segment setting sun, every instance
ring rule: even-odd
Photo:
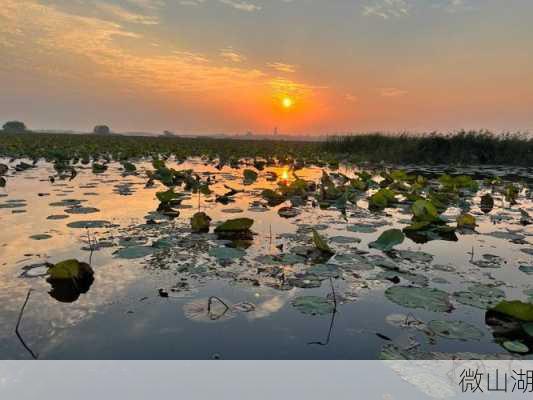
[[[288,109],[292,107],[294,103],[292,99],[290,97],[286,97],[282,99],[282,104],[284,108]]]

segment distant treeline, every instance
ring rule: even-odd
[[[427,135],[393,134],[366,134],[330,137],[324,142],[316,142],[201,138],[125,136],[119,135],[41,133],[30,132],[13,133],[0,131],[0,156],[6,157],[55,160],[92,159],[126,160],[131,158],[168,156],[173,155],[182,160],[191,156],[204,156],[210,159],[219,158],[227,160],[249,157],[273,158],[282,161],[300,160],[320,165],[337,163],[341,161],[404,164],[448,164],[452,165],[487,164],[533,166],[533,137],[523,134],[513,134],[495,135],[488,132],[463,132],[447,135],[431,134]]]
[[[376,162],[383,161],[402,164],[407,163],[440,164],[491,164],[533,166],[533,136],[526,134],[504,134],[498,135],[485,131],[464,131],[445,135],[441,134],[414,135],[410,134],[379,134],[381,133],[330,137],[323,145],[323,150],[356,161],[367,161]]]

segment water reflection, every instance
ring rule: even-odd
[[[385,323],[387,314],[405,310],[387,300],[381,292],[394,283],[437,287],[453,296],[475,282],[501,287],[506,296],[522,298],[532,282],[515,266],[527,264],[528,254],[519,250],[531,242],[532,228],[518,225],[520,216],[514,210],[498,207],[488,215],[479,212],[477,232],[454,232],[454,241],[412,237],[397,248],[401,251],[388,255],[368,247],[384,230],[409,224],[409,208],[400,206],[371,214],[366,197],[344,208],[344,216],[337,208],[321,209],[306,201],[296,207],[301,212],[283,219],[279,213],[284,204],[270,208],[261,202],[261,190],[278,187],[273,175],[290,180],[287,168],[265,168],[254,183],[244,185],[241,169],[223,167],[221,171],[196,159],[180,165],[168,164],[175,169],[192,169],[202,176],[210,174],[212,195],[185,195],[175,208],[180,214],[154,218],[159,203],[154,194],[165,189],[162,185],[145,188],[147,164],[139,164],[139,174],[123,178],[118,166],[110,163],[107,172],[98,176],[82,168],[74,180],[51,185],[47,178],[51,167],[47,164],[9,177],[9,194],[2,202],[19,199],[15,204],[26,213],[12,213],[13,208],[0,208],[0,219],[13,229],[0,231],[3,261],[0,271],[0,356],[18,358],[24,356],[13,348],[13,328],[29,287],[35,290],[24,314],[24,339],[29,346],[37,348],[43,357],[117,357],[154,356],[202,358],[210,345],[232,357],[329,357],[376,358],[382,345],[376,331],[393,340],[406,333]],[[199,209],[208,213],[214,224],[232,218],[252,218],[254,235],[245,241],[227,241],[208,233],[191,234],[188,221]],[[36,263],[56,263],[69,257],[91,262],[95,274],[77,283],[46,281],[41,273],[21,275],[21,268]],[[321,316],[301,315],[291,304],[296,297],[309,294],[332,300],[329,273],[333,273],[341,305],[338,312]],[[474,350],[485,352],[502,351],[488,334],[479,343],[466,345],[444,341],[429,345],[417,331],[420,346],[441,351]],[[311,266],[306,260],[314,228],[329,240],[336,255]],[[467,320],[489,334],[493,318],[484,319],[484,310],[467,307],[454,299],[454,318]],[[108,221],[106,224],[88,225],[97,246],[87,246],[87,230],[70,228],[75,221]],[[318,183],[322,174],[321,168],[306,168],[297,172],[299,177]],[[444,318],[439,314],[416,310],[417,319],[425,321]],[[452,206],[443,216],[452,220],[462,211]],[[212,256],[214,250],[229,247],[238,251],[222,252],[221,261]],[[218,337],[198,321],[216,323]],[[178,331],[181,345],[189,350],[170,345]],[[84,205],[74,209],[91,214],[61,212],[73,209],[73,202]],[[256,346],[245,349],[246,337],[255,338]],[[170,294],[168,300],[158,297],[160,287]],[[52,236],[46,240],[29,239],[36,234]],[[105,346],[112,331],[115,348]],[[531,201],[523,199],[522,206],[531,211]],[[246,310],[233,308],[239,304],[252,304]],[[351,177],[354,170],[342,170]],[[372,329],[372,335],[361,332]]]

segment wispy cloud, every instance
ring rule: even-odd
[[[174,93],[182,95],[189,93],[215,94],[226,97],[228,93],[274,93],[274,89],[292,91],[313,91],[313,86],[285,79],[276,79],[260,69],[225,65],[205,55],[182,49],[169,50],[163,48],[160,54],[131,50],[116,38],[127,38],[135,41],[143,38],[139,34],[127,29],[117,22],[93,17],[88,17],[71,14],[55,6],[45,6],[34,0],[3,0],[3,5],[0,10],[0,51],[6,58],[1,66],[5,70],[17,70],[21,64],[26,64],[28,59],[33,61],[44,74],[52,73],[54,62],[47,62],[58,57],[71,60],[70,65],[78,65],[82,59],[84,65],[90,65],[95,78],[107,80],[115,86],[121,84],[130,91],[148,89],[153,93]],[[221,55],[234,63],[242,62],[246,58],[230,47],[221,51]],[[74,67],[69,73],[76,74]]]
[[[246,1],[238,0],[218,0],[222,3],[232,7],[233,8],[241,11],[252,12],[261,10],[262,7],[258,5]]]
[[[406,95],[408,92],[405,90],[400,89],[392,87],[388,87],[386,88],[382,88],[378,89],[380,96],[385,97],[398,97]]]
[[[296,72],[296,68],[294,65],[278,62],[267,63],[268,67],[269,67],[277,71],[282,72],[288,73],[292,73]]]
[[[370,4],[365,5],[363,8],[363,15],[368,16],[375,16],[380,17],[384,19],[396,18],[403,17],[409,15],[410,10],[411,6],[407,0],[376,0]]]
[[[359,98],[356,96],[352,94],[349,93],[345,95],[345,100],[349,102],[355,102],[359,101]]]
[[[246,57],[230,47],[223,49],[220,52],[221,57],[228,61],[230,61],[236,63],[240,63],[246,60]]]
[[[136,13],[128,10],[118,5],[110,4],[102,2],[97,2],[95,6],[101,14],[105,17],[110,17],[117,20],[121,22],[130,23],[137,23],[147,25],[154,25],[159,23],[158,17],[147,15],[144,13]]]

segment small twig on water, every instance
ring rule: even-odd
[[[336,313],[337,311],[337,304],[336,293],[335,291],[332,277],[329,277],[332,290],[332,293],[334,305],[334,311],[332,312]]]
[[[325,341],[323,342],[320,341],[312,342],[307,343],[310,345],[315,345],[326,346],[328,345],[330,341],[333,328],[337,311],[337,302],[336,293],[334,288],[333,281],[332,277],[329,277],[330,281],[332,290],[332,295],[333,299],[334,307],[327,336]]]
[[[17,322],[15,330],[16,335],[26,350],[29,352],[33,359],[37,359],[38,355],[34,353],[31,349],[26,343],[22,337],[19,331],[20,326],[25,308],[29,300],[31,293],[34,290],[30,288],[28,291],[26,298],[23,304],[19,313]]]
[[[212,311],[211,310],[211,308],[212,300],[215,299],[219,301],[221,303],[226,307],[226,310],[229,310],[229,306],[222,300],[219,297],[215,296],[210,296],[208,300],[208,312]]]
[[[89,265],[92,265],[92,257],[94,250],[93,244],[92,243],[92,239],[91,239],[89,227],[86,227],[88,240],[90,252],[89,259]],[[96,243],[96,238],[95,240],[95,245]]]

